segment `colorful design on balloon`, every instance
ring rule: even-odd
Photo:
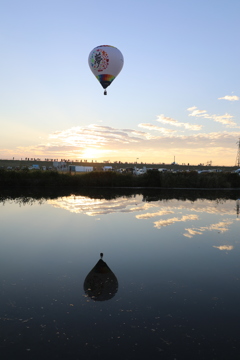
[[[96,75],[96,76],[100,83],[104,82],[108,82],[111,83],[115,78],[115,76],[107,74],[99,74],[101,75]]]
[[[94,70],[100,72],[104,70],[108,67],[109,61],[109,59],[108,55],[106,51],[99,48],[98,48],[92,52],[90,60],[90,63]]]

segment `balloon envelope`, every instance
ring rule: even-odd
[[[100,45],[92,50],[89,55],[88,61],[90,69],[96,77],[105,90],[112,82],[120,72],[123,66],[124,61],[122,53],[115,47],[108,45]]]

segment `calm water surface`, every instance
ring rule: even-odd
[[[238,359],[240,355],[240,236],[239,200],[217,198],[212,200],[200,198],[195,201],[172,199],[167,200],[140,195],[117,197],[111,200],[92,198],[79,195],[40,201],[7,200],[0,203],[1,228],[0,241],[0,359],[108,359]],[[100,252],[104,255],[98,267],[91,271],[100,259]]]

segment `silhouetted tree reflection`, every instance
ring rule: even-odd
[[[35,201],[42,203],[50,199],[56,199],[60,197],[65,197],[73,195],[80,196],[85,196],[91,199],[102,199],[109,200],[118,199],[119,197],[132,198],[138,195],[142,195],[144,202],[158,201],[160,200],[167,201],[173,199],[184,201],[186,200],[195,201],[199,199],[204,199],[220,201],[230,199],[235,200],[240,197],[240,190],[213,190],[185,189],[143,189],[145,188],[137,189],[132,188],[118,189],[105,189],[99,188],[83,189],[75,191],[65,188],[61,190],[54,188],[38,189],[40,188],[31,189],[21,188],[23,189],[15,188],[7,189],[3,190],[0,186],[0,203],[4,204],[7,200],[13,200],[21,205],[33,203]]]
[[[89,273],[86,278],[84,282],[84,290],[86,294],[90,298],[95,301],[103,301],[108,300],[114,297],[118,290],[118,281],[116,277],[106,263],[102,259],[103,255],[104,254],[100,253],[101,258]]]
[[[195,201],[199,199],[204,199],[220,201],[230,199],[235,200],[240,197],[240,193],[239,189],[216,190],[184,189],[180,189],[138,188],[105,188],[107,189],[99,188],[91,188],[73,189],[66,187],[60,189],[52,187],[41,188],[37,187],[33,188],[13,188],[13,187],[5,189],[0,186],[0,204],[4,204],[7,200],[13,200],[21,205],[30,204],[37,200],[40,204],[50,199],[56,199],[60,197],[65,197],[73,195],[80,196],[85,196],[91,199],[102,199],[109,200],[118,199],[119,197],[132,198],[138,195],[142,195],[144,202],[158,201],[160,200],[167,201],[173,199],[184,201],[186,200]]]

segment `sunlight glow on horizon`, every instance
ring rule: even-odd
[[[197,132],[193,130],[189,133],[189,128],[182,122],[177,125],[186,129],[177,132],[169,132],[167,128],[165,133],[159,134],[159,127],[154,125],[140,126],[144,130],[138,131],[131,129],[120,129],[92,124],[88,126],[80,126],[67,129],[63,131],[57,131],[49,135],[46,143],[24,147],[20,146],[13,150],[6,149],[1,152],[6,156],[1,156],[2,159],[12,157],[18,160],[28,158],[86,160],[89,162],[104,161],[115,162],[113,161],[147,163],[171,163],[175,159],[178,164],[186,164],[197,165],[200,163],[208,163],[211,159],[213,166],[222,165],[234,166],[237,151],[236,140],[240,133],[225,131],[221,133],[211,133]],[[171,125],[172,121],[176,127],[177,120],[170,119],[162,116],[163,122]],[[195,111],[193,107],[190,111]]]

